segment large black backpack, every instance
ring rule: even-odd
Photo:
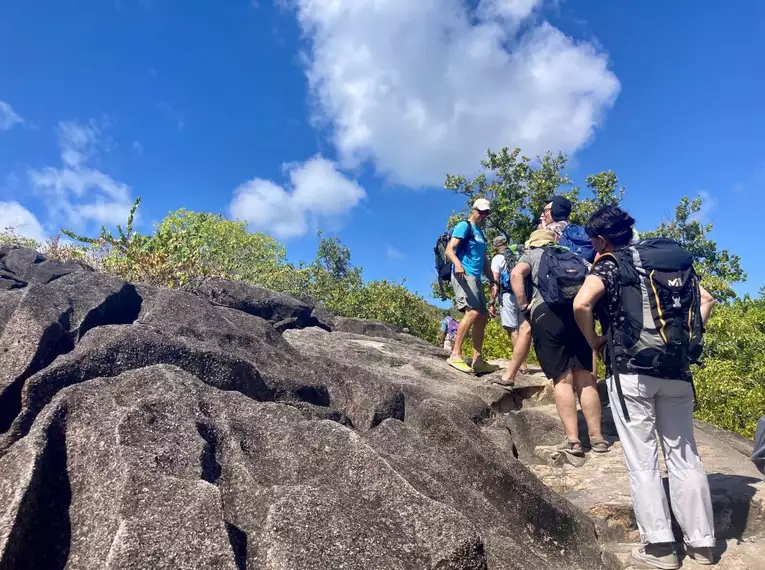
[[[588,269],[581,256],[565,248],[557,246],[547,246],[543,250],[535,285],[546,304],[552,306],[572,304],[588,273]]]
[[[608,334],[612,373],[617,381],[617,390],[621,392],[618,380],[618,372],[643,374],[667,378],[691,380],[690,364],[699,364],[703,349],[703,327],[700,308],[701,301],[700,280],[693,267],[693,256],[678,243],[667,238],[652,238],[643,240],[622,250],[602,256],[598,261],[609,258],[617,263],[619,270],[619,302],[618,323],[609,327]],[[626,418],[626,408],[622,403]]]
[[[438,239],[434,247],[435,263],[435,268],[438,275],[438,281],[442,300],[446,300],[446,297],[443,283],[451,280],[453,264],[446,256],[446,252],[449,242],[452,238],[453,230],[442,234]],[[458,255],[468,246],[468,242],[473,238],[473,230],[472,225],[469,220],[466,220],[468,227],[467,233],[464,239],[462,239],[459,248]]]

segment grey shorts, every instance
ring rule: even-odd
[[[501,294],[500,299],[500,311],[501,323],[503,327],[513,330],[517,330],[519,328],[521,321],[521,316],[515,296],[512,293],[506,292]]]
[[[455,297],[455,305],[458,310],[463,312],[469,309],[477,310],[484,315],[488,314],[487,305],[483,284],[480,280],[475,277],[469,275],[465,275],[459,279],[453,274],[451,281]]]

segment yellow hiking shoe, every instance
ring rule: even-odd
[[[470,374],[474,370],[461,358],[454,358],[450,357],[447,359],[447,363],[454,368],[462,372]]]
[[[475,362],[474,361],[472,369],[475,374],[486,374],[496,372],[501,368],[498,366],[489,364],[482,360],[479,361]]]

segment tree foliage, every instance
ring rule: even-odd
[[[759,417],[765,413],[765,297],[761,296],[757,299],[746,297],[734,301],[730,304],[718,306],[707,327],[705,354],[705,366],[696,372],[696,386],[699,404],[698,417],[721,427],[752,437]]]
[[[620,202],[624,196],[624,188],[619,185],[617,177],[611,170],[587,177],[586,184],[593,196],[580,199],[580,188],[575,185],[565,172],[567,156],[561,153],[547,153],[533,161],[528,157],[521,155],[521,150],[504,148],[498,152],[488,151],[487,158],[481,162],[484,172],[471,179],[460,175],[446,174],[445,188],[465,197],[465,208],[451,217],[446,226],[451,227],[458,221],[467,217],[474,201],[479,198],[488,198],[492,203],[492,213],[485,223],[485,231],[488,241],[501,234],[513,243],[524,243],[532,231],[537,227],[539,218],[545,206],[555,194],[563,194],[572,201],[572,220],[581,224],[601,205]]]
[[[103,227],[97,237],[82,236],[67,230],[62,231],[66,236],[81,243],[80,247],[100,269],[131,281],[176,287],[188,287],[210,277],[240,280],[297,296],[310,295],[337,315],[380,320],[408,328],[411,333],[433,342],[437,340],[440,311],[421,297],[409,291],[403,282],[380,281],[364,282],[361,268],[352,263],[350,250],[336,237],[325,237],[320,233],[316,256],[311,263],[290,264],[286,259],[286,251],[283,245],[263,233],[250,233],[245,223],[229,220],[218,214],[194,212],[181,209],[170,213],[155,226],[153,233],[146,235],[136,232],[133,225],[140,198],[132,208],[125,229],[118,225],[116,234]]]
[[[34,248],[54,258],[82,261],[128,280],[171,286],[193,286],[197,281],[212,277],[236,279],[296,295],[309,294],[337,315],[380,320],[408,328],[413,334],[436,343],[442,311],[407,289],[405,282],[380,281],[364,282],[362,268],[353,264],[350,250],[337,238],[320,235],[315,259],[308,263],[289,264],[283,244],[262,233],[250,233],[244,222],[227,220],[222,215],[181,210],[169,213],[145,236],[133,228],[140,199],[134,205],[124,228],[118,225],[115,232],[102,228],[99,235],[92,238],[65,231],[61,233],[78,243],[66,243],[57,236],[42,244],[21,236],[11,229],[0,233],[0,243]],[[705,286],[721,301],[707,327],[705,365],[696,375],[700,419],[751,437],[757,420],[765,408],[765,287],[759,298],[737,297],[731,286],[746,279],[737,255],[719,247],[709,236],[713,227],[700,219],[703,201],[684,197],[675,209],[675,216],[644,236],[660,235],[679,240],[694,256]],[[598,172],[584,179],[589,194],[582,199],[579,188],[565,173],[566,155],[547,153],[534,161],[506,148],[497,153],[490,151],[482,164],[484,171],[473,179],[447,174],[446,187],[465,198],[464,209],[450,217],[448,228],[467,216],[474,200],[482,196],[492,201],[493,209],[485,229],[488,240],[503,234],[515,243],[523,243],[537,226],[541,210],[554,194],[565,194],[573,203],[572,220],[582,225],[601,204],[620,203],[626,192],[613,171]],[[483,354],[488,358],[509,357],[512,349],[506,332],[496,320],[488,325]]]
[[[725,249],[719,249],[716,242],[707,237],[713,228],[712,224],[702,222],[700,218],[703,202],[701,197],[691,199],[685,195],[676,207],[674,219],[662,222],[656,230],[644,233],[644,237],[659,236],[671,238],[681,243],[694,257],[697,269],[706,288],[720,301],[731,301],[737,296],[731,285],[747,280],[740,263],[740,257]]]

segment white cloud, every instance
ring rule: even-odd
[[[131,191],[129,186],[90,166],[88,164],[109,141],[103,142],[100,128],[92,121],[86,125],[72,122],[60,122],[58,129],[60,151],[63,168],[49,167],[30,170],[28,174],[30,182],[37,193],[43,196],[51,219],[56,222],[62,222],[74,228],[82,228],[89,222],[112,225],[124,222],[132,205]]]
[[[89,124],[83,125],[72,122],[60,122],[58,127],[59,143],[62,161],[64,165],[73,169],[77,169],[90,159],[96,152],[99,141],[100,131],[93,120]]]
[[[386,245],[386,255],[388,259],[393,261],[405,259],[407,257],[405,253],[401,251],[390,245]]]
[[[281,238],[297,237],[308,232],[311,221],[316,224],[338,219],[355,207],[366,195],[362,187],[342,174],[334,163],[320,156],[316,156],[305,162],[285,164],[284,168],[290,183],[285,187],[268,180],[256,178],[242,184],[236,189],[229,209],[232,216],[248,222],[253,229],[266,232]]]
[[[15,112],[11,105],[3,101],[0,101],[0,131],[5,131],[11,129],[18,124],[24,123],[24,119]]]
[[[466,0],[292,0],[301,28],[311,43],[305,67],[315,104],[315,120],[329,125],[341,163],[348,168],[371,159],[379,172],[393,182],[411,186],[442,185],[445,172],[475,172],[488,147],[520,146],[529,156],[550,150],[574,152],[590,141],[606,110],[612,106],[620,87],[618,79],[608,67],[608,58],[593,43],[575,41],[547,22],[537,22],[534,12],[543,0],[482,0],[472,9]]]
[[[699,196],[702,200],[702,204],[700,210],[694,214],[691,215],[690,220],[693,221],[698,221],[703,224],[707,224],[711,222],[713,215],[717,209],[718,203],[717,199],[707,191],[700,191]]]
[[[14,201],[0,201],[0,231],[4,231],[7,229],[13,229],[17,234],[34,239],[40,242],[44,241],[45,237],[45,233],[41,224],[35,215],[19,203]]]

